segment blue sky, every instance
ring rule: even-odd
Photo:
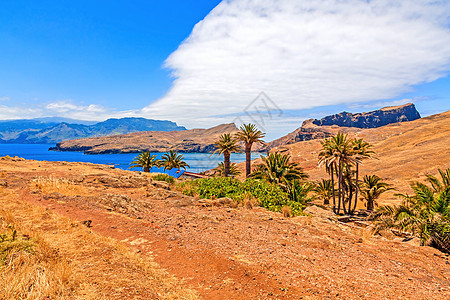
[[[190,33],[194,25],[206,16],[220,1],[205,0],[187,1],[18,1],[3,1],[0,13],[0,87],[0,97],[9,97],[12,102],[33,105],[36,101],[51,102],[56,100],[71,99],[78,102],[93,103],[122,110],[142,108],[152,100],[163,96],[170,86],[172,81],[167,70],[162,67],[164,61]]]
[[[285,114],[280,120],[268,120],[269,137],[274,138],[296,129],[305,118],[317,117],[345,110],[355,112],[376,109],[386,106],[414,102],[423,116],[450,110],[450,1],[441,0],[430,6],[426,1],[412,0],[406,4],[377,0],[318,1],[294,0],[264,1],[234,0],[226,1],[199,0],[195,1],[3,1],[0,16],[0,119],[9,119],[58,116],[90,120],[102,120],[109,117],[140,116],[157,119],[170,119],[189,128],[210,126],[233,121],[260,92],[265,92]]]

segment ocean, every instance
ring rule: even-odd
[[[30,159],[44,161],[86,162],[98,164],[104,164],[113,165],[117,168],[125,170],[129,168],[131,161],[139,154],[99,154],[91,155],[80,152],[64,152],[48,151],[48,149],[55,145],[43,144],[0,144],[0,157],[8,155],[21,157],[26,159]],[[187,170],[191,172],[201,172],[216,167],[219,163],[223,161],[223,157],[216,154],[202,153],[182,153],[184,156],[184,161],[191,167]],[[231,157],[231,161],[237,163],[245,161],[245,153],[232,153]],[[258,153],[253,153],[251,158],[256,158],[261,155]],[[162,153],[153,153],[160,157],[164,154]],[[140,171],[140,167],[131,170]]]

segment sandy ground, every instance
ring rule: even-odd
[[[450,257],[430,247],[420,247],[403,242],[398,238],[373,237],[368,229],[339,223],[326,217],[299,217],[287,219],[280,214],[269,212],[261,208],[248,209],[223,206],[210,206],[202,200],[181,195],[162,184],[155,183],[146,175],[141,173],[111,169],[105,166],[76,163],[41,162],[12,159],[0,159],[0,184],[6,189],[18,195],[18,201],[34,206],[47,208],[76,222],[90,221],[90,229],[99,235],[121,241],[125,246],[137,250],[142,257],[151,257],[160,267],[176,277],[183,287],[195,289],[203,299],[450,299]],[[55,180],[68,180],[69,184],[56,189],[37,187],[38,178],[43,181],[51,176]],[[96,253],[98,261],[104,260],[104,253]]]

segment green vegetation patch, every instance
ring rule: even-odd
[[[175,181],[174,177],[171,176],[167,174],[158,174],[153,177],[153,180],[160,181],[164,181],[170,184],[173,184]]]
[[[290,200],[289,195],[280,186],[272,184],[262,180],[252,179],[248,179],[243,182],[236,179],[222,177],[216,178],[199,179],[194,181],[180,183],[178,186],[182,193],[189,196],[198,196],[202,198],[213,199],[225,197],[232,199],[240,204],[245,199],[254,198],[258,200],[258,205],[274,212],[281,212],[284,206],[290,206],[293,215],[301,215],[305,205],[302,203]]]

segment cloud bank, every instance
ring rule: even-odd
[[[42,103],[37,105],[27,106],[23,105],[12,106],[0,105],[0,120],[5,120],[23,118],[31,118],[55,116],[69,118],[79,120],[102,121],[110,118],[134,117],[139,115],[139,111],[118,111],[95,104],[91,104],[85,105],[76,103],[69,99],[46,103]]]
[[[221,3],[202,21],[195,26],[191,34],[165,62],[165,66],[171,70],[174,81],[172,88],[165,96],[143,109],[140,113],[147,117],[173,120],[190,127],[203,127],[233,120],[233,115],[240,114],[262,90],[283,110],[295,110],[346,103],[391,99],[411,90],[414,85],[433,81],[447,74],[450,68],[450,1],[413,0],[405,1],[375,0],[371,1],[349,0],[229,0]]]

